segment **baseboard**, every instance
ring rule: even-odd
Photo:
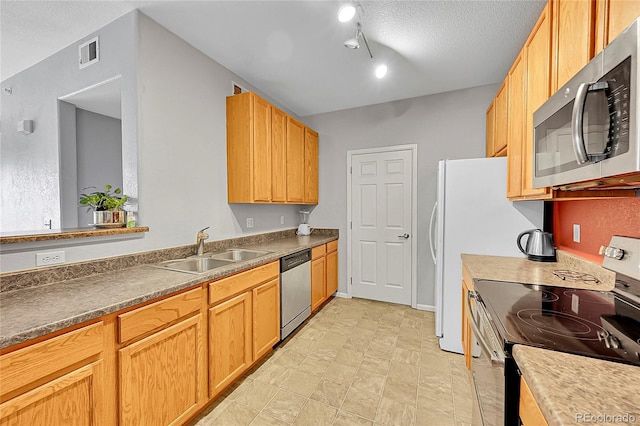
[[[346,293],[340,292],[336,292],[335,295],[335,297],[344,298],[351,298],[351,296]]]
[[[435,312],[436,308],[436,307],[431,305],[417,304],[416,307],[417,310],[427,311],[431,312]]]

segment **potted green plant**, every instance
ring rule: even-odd
[[[104,191],[96,191],[89,193],[82,193],[79,200],[80,204],[87,206],[89,211],[93,209],[94,226],[99,227],[121,227],[125,225],[125,219],[126,213],[122,210],[122,206],[127,202],[127,195],[120,195],[122,192],[120,188],[112,189],[112,185],[106,185]],[[97,189],[95,187],[87,187],[82,190],[92,189]]]

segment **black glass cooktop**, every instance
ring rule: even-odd
[[[603,292],[495,281],[481,280],[475,283],[475,288],[484,304],[487,308],[499,334],[503,337],[507,351],[514,344],[524,344],[599,358],[640,365],[640,309],[610,292]]]

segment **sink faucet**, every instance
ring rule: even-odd
[[[209,229],[209,226],[198,231],[197,235],[196,236],[196,254],[198,255],[202,255],[204,251],[204,241],[209,238],[208,234],[204,232],[205,230]]]

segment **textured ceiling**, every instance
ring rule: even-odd
[[[339,23],[335,16],[342,2],[324,1],[4,1],[0,2],[0,30],[2,53],[2,80],[83,37],[132,9],[137,8],[298,115],[304,116],[499,82],[503,79],[544,5],[545,1],[361,1],[364,12],[362,23],[375,57],[371,62],[364,47],[354,51],[343,47],[343,42],[355,34],[354,23]],[[373,74],[373,62],[385,62],[389,68],[387,76],[379,81]]]

